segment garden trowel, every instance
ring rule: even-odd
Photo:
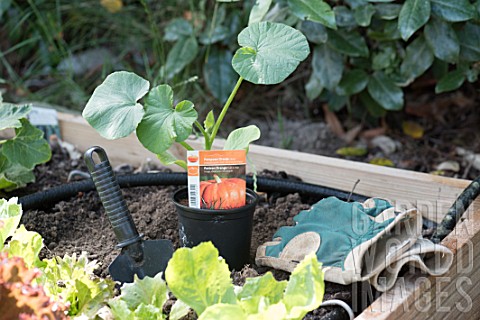
[[[132,218],[106,154],[102,147],[94,146],[85,152],[84,158],[89,171],[118,241],[117,247],[121,248],[121,252],[109,266],[109,271],[113,279],[122,283],[127,282],[133,282],[135,273],[140,279],[146,276],[152,277],[166,269],[167,264],[173,253],[173,244],[168,240],[143,240],[143,235],[139,234],[135,226]],[[93,157],[96,152],[100,161],[96,164]]]

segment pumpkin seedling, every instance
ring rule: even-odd
[[[307,40],[301,32],[284,24],[268,22],[261,22],[249,26],[239,33],[238,38],[239,47],[232,60],[232,66],[239,75],[239,79],[216,119],[213,110],[208,113],[203,126],[198,120],[198,115],[193,103],[187,100],[182,101],[174,106],[173,91],[169,85],[164,84],[151,88],[148,81],[133,73],[123,71],[111,73],[100,86],[96,87],[83,112],[83,117],[106,139],[116,139],[128,136],[134,131],[144,147],[155,154],[165,165],[176,164],[187,170],[186,160],[176,158],[169,150],[174,143],[178,143],[187,150],[194,150],[186,141],[195,127],[204,139],[204,150],[210,150],[218,133],[222,122],[243,80],[258,84],[277,84],[287,78],[308,55],[310,51]],[[260,138],[260,129],[252,125],[234,130],[228,135],[224,150],[247,149],[250,143]],[[143,105],[138,101],[143,98]]]

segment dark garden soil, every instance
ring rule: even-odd
[[[87,252],[90,259],[99,261],[100,266],[96,271],[97,276],[108,277],[107,267],[119,252],[115,247],[117,242],[96,192],[78,193],[80,194],[70,200],[57,203],[54,207],[42,210],[32,210],[24,212],[22,222],[28,230],[38,231],[43,237],[45,246],[41,253],[42,257],[50,258],[55,255],[60,255]],[[261,244],[270,240],[279,227],[292,224],[293,217],[302,210],[309,208],[310,204],[320,199],[303,199],[297,194],[270,194],[263,196],[254,214],[254,225],[251,252],[251,265],[239,271],[232,272],[232,276],[236,284],[244,284],[245,278],[272,271],[277,279],[288,279],[289,274],[263,267],[257,267],[254,263],[255,250]],[[146,239],[169,239],[178,249],[177,217],[171,198],[177,187],[172,186],[162,187],[139,187],[122,190],[139,232],[144,234]],[[36,170],[37,182],[23,190],[19,190],[14,194],[31,193],[65,183],[71,170],[86,170],[82,160],[71,161],[61,149],[55,147],[52,159],[48,164],[39,166]],[[344,286],[326,282],[325,299],[340,299],[352,305],[352,300],[360,296],[361,286]],[[307,315],[305,319],[348,319],[346,312],[341,308],[330,307],[318,309]],[[290,178],[285,173],[266,172],[262,174],[279,178]],[[361,310],[360,303],[355,302],[354,309]]]

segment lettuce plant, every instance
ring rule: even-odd
[[[33,284],[39,284],[41,288],[41,295],[51,298],[67,308],[68,316],[74,317],[94,318],[101,308],[105,306],[107,300],[113,296],[114,281],[107,279],[101,279],[95,276],[93,272],[97,265],[96,261],[88,261],[86,253],[82,253],[78,258],[74,253],[73,256],[55,257],[51,259],[39,260],[39,254],[43,246],[43,238],[37,232],[27,231],[23,225],[18,227],[22,213],[21,205],[17,204],[17,199],[13,198],[9,200],[0,199],[0,253],[10,258],[17,258],[22,259],[20,268],[37,269],[35,275],[31,280]],[[42,301],[49,301],[42,298]],[[19,265],[19,261],[14,263]],[[9,241],[5,243],[8,237]]]
[[[168,284],[168,288],[160,274],[153,278],[135,279],[134,284],[123,284],[121,296],[109,301],[113,316],[117,319],[134,319],[138,318],[161,319],[166,319],[166,315],[163,311],[163,306],[168,296],[168,289],[178,298],[168,315],[171,320],[179,319],[188,313],[188,307],[192,308],[199,317],[204,320],[213,319],[301,319],[310,311],[319,307],[322,301],[324,292],[323,272],[314,254],[307,256],[296,268],[292,273],[289,281],[277,281],[270,272],[260,277],[248,278],[244,286],[238,288],[232,284],[228,267],[224,259],[219,258],[217,250],[211,242],[205,242],[193,248],[182,248],[177,250],[170,261],[165,272],[165,278]]]
[[[16,105],[2,102],[0,95],[0,131],[7,129],[14,129],[15,133],[14,137],[10,139],[0,140],[0,190],[10,191],[24,186],[28,183],[35,181],[35,177],[32,171],[36,165],[47,162],[51,156],[51,151],[48,143],[43,137],[43,132],[31,125],[27,119],[25,118],[32,108],[28,105]]]
[[[27,268],[22,258],[18,257],[9,258],[5,251],[0,254],[0,297],[2,314],[1,318],[6,320],[15,319],[50,319],[54,320],[67,319],[64,312],[66,308],[61,302],[55,301],[45,293],[42,287],[35,284],[35,280],[39,275],[39,271]]]
[[[204,149],[210,150],[220,128],[222,122],[243,80],[258,84],[278,84],[288,77],[309,54],[308,42],[301,32],[284,24],[268,22],[262,22],[249,26],[239,33],[238,40],[240,47],[233,56],[232,67],[240,75],[237,82],[219,114],[215,117],[213,110],[208,113],[203,125],[198,121],[198,115],[193,103],[187,100],[180,101],[174,105],[173,89],[165,83],[150,89],[150,83],[136,74],[128,72],[116,72],[108,76],[103,83],[96,88],[83,111],[83,116],[105,139],[118,139],[129,135],[135,131],[138,138],[144,147],[155,154],[165,164],[176,164],[186,169],[186,162],[175,157],[168,150],[176,142],[188,150],[194,150],[186,141],[195,127],[204,138]],[[250,142],[257,140],[260,136],[260,131],[256,126],[252,125],[232,131],[228,136],[224,148],[229,149],[247,149]],[[143,105],[138,101],[143,98]]]

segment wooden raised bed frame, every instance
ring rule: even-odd
[[[470,181],[450,178],[344,160],[274,148],[252,145],[249,154],[250,159],[258,171],[265,169],[282,170],[299,177],[307,182],[350,191],[358,178],[360,182],[354,191],[360,194],[388,198],[398,206],[417,206],[425,218],[440,222],[450,206]],[[480,294],[480,267],[480,199],[477,199],[464,215],[464,219],[442,243],[454,252],[455,258],[451,270],[443,277],[426,277],[416,274],[411,274],[399,279],[393,289],[381,295],[355,319],[480,319],[480,303],[475,303]],[[73,144],[82,151],[93,145],[100,145],[106,150],[113,164],[126,163],[138,166],[148,158],[157,163],[156,157],[141,146],[134,136],[114,141],[103,139],[80,116],[58,113],[62,139]],[[200,141],[192,140],[188,142],[195,148],[201,148]],[[181,156],[181,149],[172,152]],[[222,141],[215,145],[221,147]],[[172,169],[178,171],[175,165]]]

